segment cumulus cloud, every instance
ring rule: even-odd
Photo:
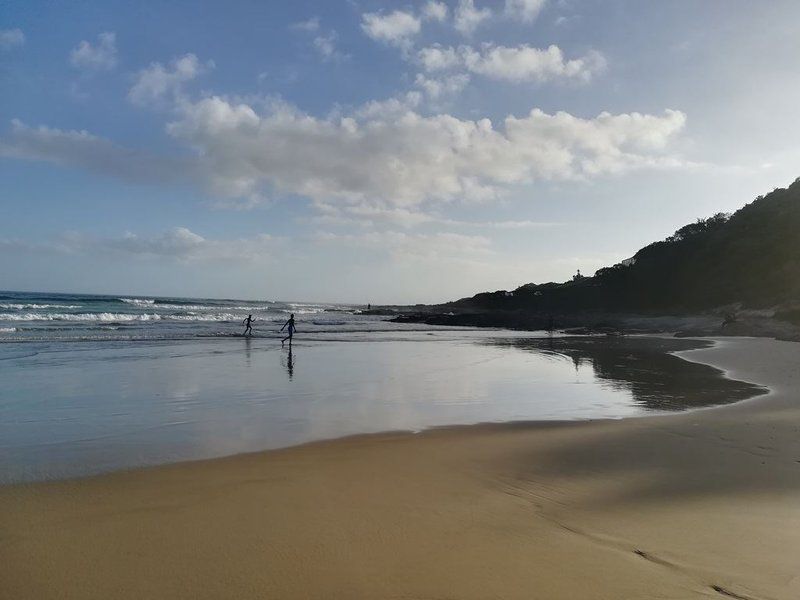
[[[70,62],[74,67],[87,70],[111,70],[116,66],[117,62],[116,36],[114,32],[105,32],[98,35],[98,39],[97,44],[93,45],[89,42],[85,40],[81,41],[71,52],[70,57]]]
[[[538,15],[548,0],[505,0],[505,12],[507,16],[527,22],[533,21]]]
[[[418,60],[427,71],[435,71],[451,69],[462,65],[463,61],[457,50],[451,47],[443,47],[439,45],[435,45],[429,47],[423,48],[417,53]]]
[[[466,68],[472,72],[496,79],[501,79],[515,82],[530,81],[546,81],[554,79],[567,79],[587,81],[606,67],[606,61],[600,52],[591,51],[581,58],[566,60],[559,46],[552,45],[545,49],[540,49],[525,45],[515,47],[493,46],[489,45],[477,51],[470,49],[464,51],[462,55]]]
[[[465,35],[471,35],[479,25],[492,16],[491,10],[487,8],[483,8],[479,9],[475,7],[474,0],[460,0],[454,12],[454,26],[456,30]]]
[[[194,162],[182,159],[154,156],[119,146],[108,140],[93,135],[85,131],[66,130],[44,127],[30,127],[18,120],[12,120],[11,135],[0,139],[0,156],[14,158],[49,162],[61,166],[79,168],[135,183],[162,183],[177,182],[196,175]]]
[[[470,81],[470,76],[466,74],[459,74],[451,75],[439,78],[429,78],[422,74],[417,74],[415,80],[415,85],[424,91],[430,100],[437,100],[445,96],[455,95],[462,91]]]
[[[433,0],[429,0],[423,7],[421,13],[423,19],[430,21],[437,21],[442,22],[446,20],[448,13],[448,7],[446,3]]]
[[[411,13],[397,10],[388,14],[376,13],[366,13],[362,15],[361,29],[374,40],[402,47],[408,45],[411,38],[420,32],[421,24],[420,19]]]
[[[351,115],[337,115],[345,119],[349,116],[358,120],[363,121],[380,119],[381,120],[388,120],[402,117],[405,114],[417,108],[421,102],[422,98],[420,93],[415,91],[410,91],[403,95],[383,100],[375,100],[367,102],[355,109]]]
[[[672,167],[686,164],[666,151],[669,143],[685,125],[685,114],[671,109],[660,115],[602,113],[593,118],[580,118],[564,112],[549,114],[537,109],[522,117],[509,116],[497,126],[487,119],[460,119],[447,114],[424,116],[412,109],[413,99],[404,98],[361,108],[348,116],[315,117],[284,103],[274,103],[258,110],[246,103],[214,96],[180,104],[177,118],[166,127],[170,136],[193,151],[193,156],[173,160],[143,155],[84,132],[28,127],[15,121],[11,135],[0,140],[0,155],[46,161],[86,169],[132,181],[179,181],[203,183],[215,194],[229,198],[247,198],[263,192],[299,195],[321,202],[411,209],[425,203],[458,199],[487,200],[498,196],[506,186],[540,180],[577,179],[646,167]]]
[[[491,199],[503,185],[543,179],[567,179],[621,171],[631,168],[675,163],[659,153],[683,126],[686,118],[680,111],[667,110],[663,116],[603,113],[592,119],[582,119],[566,113],[547,114],[536,108],[523,118],[509,116],[498,129],[487,119],[463,120],[447,115],[423,116],[412,110],[386,119],[380,111],[373,111],[370,118],[344,117],[321,119],[281,104],[261,115],[248,104],[231,102],[219,97],[209,97],[185,106],[181,118],[168,125],[169,135],[195,149],[213,188],[220,194],[233,196],[246,195],[266,184],[284,193],[296,194],[323,201],[334,199],[350,203],[381,200],[400,207],[414,206],[426,200],[450,200],[456,198]]]
[[[490,44],[485,44],[478,49],[469,46],[451,47],[433,46],[421,49],[417,54],[417,60],[426,71],[431,72],[462,68],[474,73],[491,78],[515,82],[535,81],[542,82],[553,80],[569,80],[587,82],[606,68],[606,60],[599,52],[591,51],[582,57],[567,60],[558,46],[552,45],[545,49],[535,48],[525,44],[514,47],[498,46]]]
[[[135,77],[135,81],[128,94],[129,101],[138,105],[145,105],[157,103],[165,99],[174,100],[180,95],[183,84],[194,79],[203,72],[205,68],[194,54],[189,53],[180,57],[173,59],[168,67],[164,67],[161,63],[155,62],[146,68],[139,71]],[[206,66],[211,67],[214,63],[210,62]]]
[[[0,50],[7,50],[24,45],[26,39],[24,33],[18,28],[12,29],[0,30]]]

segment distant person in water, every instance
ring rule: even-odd
[[[282,339],[282,347],[285,341],[289,339],[290,347],[293,335],[295,331],[295,327],[294,314],[292,313],[288,321],[282,327],[280,331],[283,331],[283,329],[288,327],[287,331],[288,335]]]
[[[250,314],[244,319],[242,324],[245,325],[245,330],[243,335],[252,335],[252,330],[251,323],[255,320],[252,318],[252,314]]]

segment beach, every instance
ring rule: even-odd
[[[682,357],[720,367],[730,376],[770,387],[770,394],[728,406],[653,417],[587,421],[495,424],[357,436],[265,452],[132,470],[81,479],[0,487],[0,598],[694,598],[796,598],[800,590],[796,559],[800,546],[800,415],[797,390],[799,361],[796,344],[765,339],[725,339],[714,347],[684,352]]]

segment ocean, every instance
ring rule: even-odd
[[[674,352],[703,346],[709,342],[660,338],[577,337],[495,329],[454,328],[392,323],[389,316],[365,313],[362,306],[322,303],[0,292],[0,483],[63,478],[282,447],[329,438],[393,430],[420,431],[431,427],[496,422],[634,417],[733,402],[764,392],[759,387],[725,378],[716,369],[681,359]],[[298,328],[292,345],[281,346],[279,328],[293,312]],[[249,313],[255,316],[253,337],[243,337],[242,319]]]
[[[23,341],[178,340],[200,338],[240,336],[243,331],[242,321],[249,313],[255,317],[254,337],[277,337],[279,329],[292,313],[305,334],[323,335],[333,333],[353,334],[389,331],[407,331],[418,327],[390,323],[385,316],[364,315],[365,306],[323,303],[264,301],[226,299],[38,293],[18,292],[0,292],[0,341]]]

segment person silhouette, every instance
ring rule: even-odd
[[[246,326],[243,335],[252,335],[252,330],[251,323],[255,320],[252,316],[252,314],[250,314],[243,320],[242,324]]]
[[[294,314],[292,313],[286,323],[282,327],[280,331],[283,331],[283,329],[288,327],[287,331],[288,335],[282,339],[282,347],[285,341],[289,339],[290,347],[291,347],[292,340],[293,334],[296,330],[295,325]]]

